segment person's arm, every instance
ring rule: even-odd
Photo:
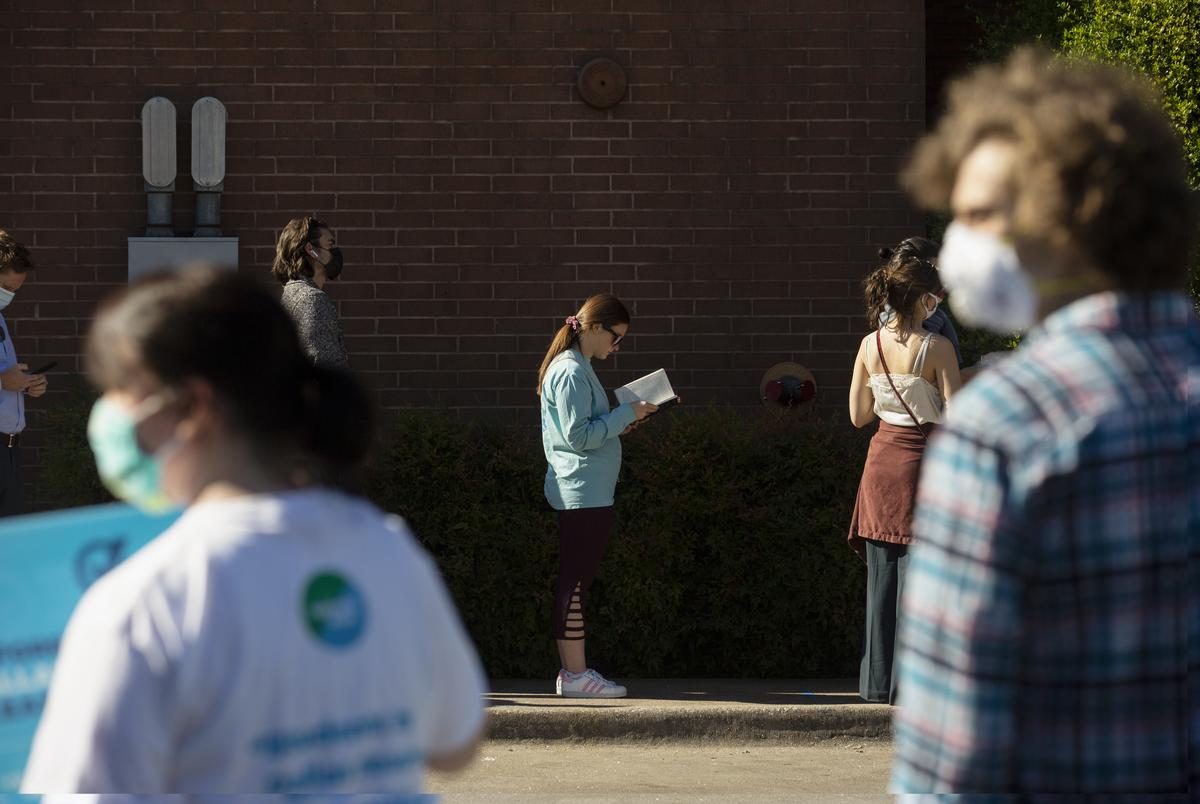
[[[341,337],[341,330],[335,303],[320,291],[312,291],[305,298],[302,304],[296,305],[295,319],[301,343],[307,355],[317,365],[330,368],[344,368],[348,366],[348,359]]]
[[[84,598],[66,631],[54,669],[50,689],[21,784],[22,793],[167,793],[171,748],[171,732],[164,703],[169,670],[162,651],[144,651],[157,640],[152,625],[134,617],[115,629],[99,610],[107,605],[107,600]]]
[[[425,556],[429,585],[429,603],[427,617],[432,643],[429,647],[434,673],[429,705],[432,715],[427,747],[426,765],[431,769],[443,772],[457,771],[471,763],[484,735],[486,722],[483,696],[486,692],[485,677],[478,657],[433,561]]]
[[[31,397],[35,398],[43,396],[48,389],[48,377],[44,374],[32,375],[35,379],[26,389],[26,394]]]
[[[867,341],[864,337],[857,354],[853,370],[849,395],[849,413],[852,424],[857,428],[861,428],[871,423],[875,418],[874,408],[875,404],[874,395],[869,384],[869,374],[865,360],[865,353]]]
[[[924,460],[900,622],[897,662],[902,700],[894,721],[894,761],[890,790],[895,793],[1009,792],[1020,738],[1016,718],[1023,626],[1021,608],[1025,563],[1022,516],[1009,499],[1009,471],[1004,455],[978,438],[963,435],[947,424],[931,443]]]
[[[29,375],[25,373],[28,366],[22,363],[15,363],[0,374],[0,388],[6,391],[17,392],[24,392],[32,385],[40,381],[38,375]]]
[[[984,354],[975,365],[962,369],[962,374],[963,384],[968,383],[986,369],[1009,356],[1013,352],[1005,350],[1006,351],[995,351]]]
[[[576,371],[565,371],[553,379],[551,386],[553,396],[564,438],[572,449],[580,452],[598,448],[610,439],[619,437],[622,432],[639,417],[632,404],[626,403],[618,406],[605,415],[592,417],[592,387],[587,377]]]
[[[427,766],[432,770],[444,773],[453,773],[463,769],[473,762],[478,752],[479,745],[482,741],[485,729],[482,724],[472,737],[459,748],[448,752],[430,756],[427,760]]]
[[[973,380],[985,367],[980,364],[975,364],[975,365],[961,368],[960,373],[962,384],[965,385]]]
[[[963,386],[957,357],[950,342],[944,338],[934,338],[930,351],[938,385],[941,391],[943,398],[947,403],[956,392]]]

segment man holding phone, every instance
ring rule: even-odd
[[[44,373],[27,373],[27,365],[18,362],[5,317],[0,313],[0,517],[21,514],[20,434],[25,428],[25,396],[40,397],[47,391],[47,379]],[[34,266],[26,248],[11,237],[7,231],[0,229],[0,311],[8,306]]]

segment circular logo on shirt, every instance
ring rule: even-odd
[[[313,637],[331,647],[342,648],[350,646],[360,638],[365,628],[367,612],[364,598],[351,582],[344,576],[334,571],[323,571],[313,576],[306,585],[302,602],[303,619]]]

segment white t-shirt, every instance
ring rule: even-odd
[[[193,505],[174,526],[95,584],[80,603],[68,626],[22,785],[23,792],[238,793],[305,792],[420,792],[426,757],[463,748],[483,725],[484,675],[434,563],[398,518],[386,516],[367,502],[327,490],[304,490]]]

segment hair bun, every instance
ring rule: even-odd
[[[879,249],[877,253],[880,260],[885,263],[890,261],[894,255],[894,251],[890,248],[884,247]]]

